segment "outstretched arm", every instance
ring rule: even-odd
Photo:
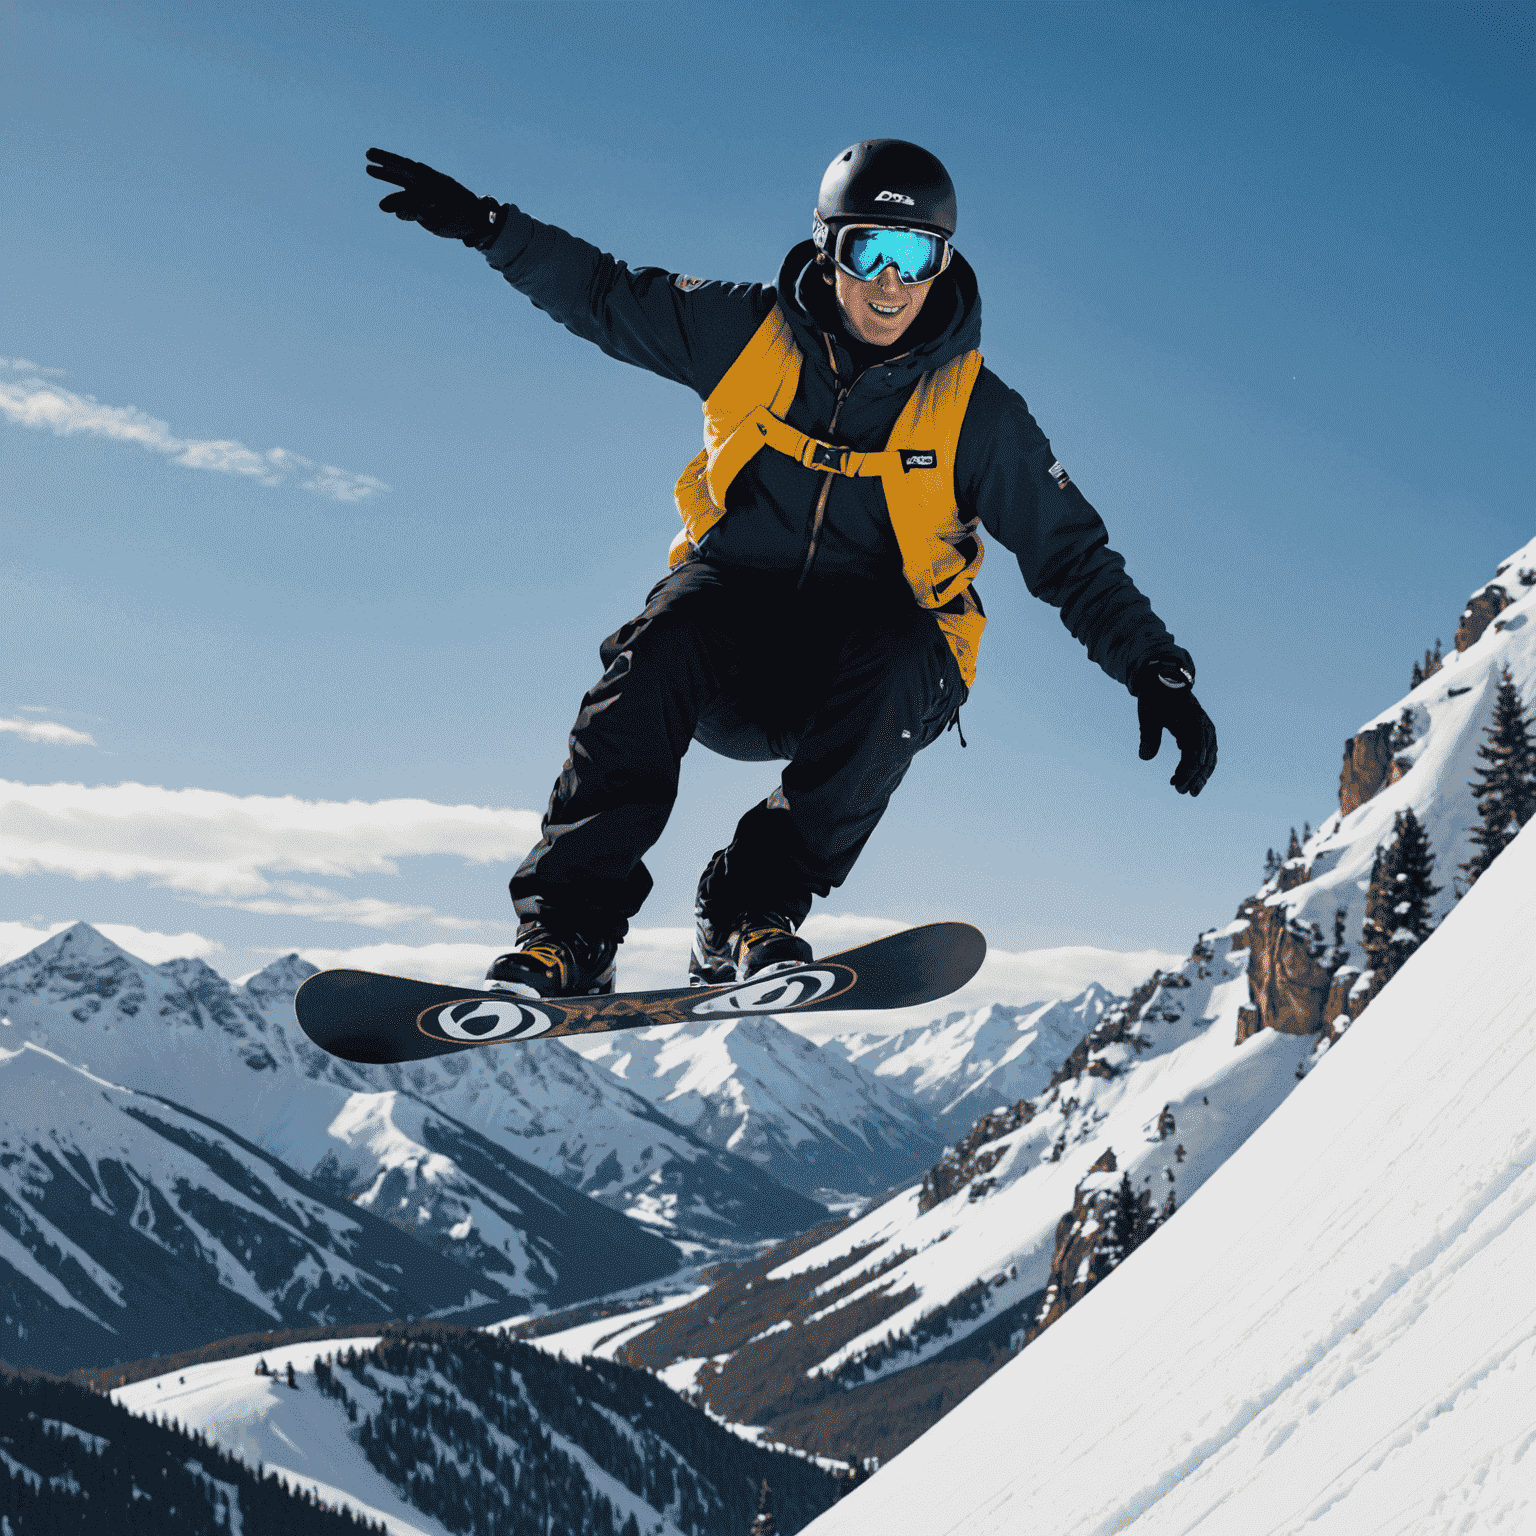
[[[1156,756],[1164,728],[1173,735],[1182,755],[1170,783],[1180,792],[1197,796],[1216,767],[1216,730],[1191,692],[1196,668],[1126,572],[1124,558],[1110,547],[1104,521],[1056,460],[1048,440],[1020,395],[984,368],[973,393],[957,452],[956,489],[960,504],[1015,555],[1030,593],[1058,608],[1064,624],[1106,674],[1128,687],[1137,698],[1143,760]]]
[[[649,267],[633,268],[557,227],[537,222],[514,205],[476,196],[444,173],[384,150],[369,149],[368,174],[402,189],[383,198],[379,208],[484,252],[490,264],[538,307],[578,336],[593,342],[609,355],[685,385],[706,398],[775,304],[772,287],[699,281]]]

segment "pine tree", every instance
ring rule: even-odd
[[[1137,1190],[1131,1185],[1128,1172],[1122,1172],[1122,1178],[1116,1191],[1113,1235],[1119,1249],[1119,1259],[1122,1263],[1150,1234],[1155,1224],[1152,1214],[1150,1192]]]
[[[1423,829],[1411,808],[1396,814],[1392,844],[1376,849],[1367,894],[1361,944],[1370,966],[1377,974],[1376,989],[1390,980],[1435,927],[1430,911],[1432,898],[1441,889],[1430,881],[1435,860]]]
[[[1290,830],[1290,837],[1286,855],[1287,861],[1298,858],[1302,856],[1302,845],[1297,836],[1296,830],[1293,826]]]
[[[1394,755],[1403,751],[1412,745],[1415,739],[1415,727],[1414,714],[1411,708],[1403,707],[1398,720],[1394,725],[1389,738],[1389,749]]]
[[[1474,770],[1477,780],[1470,789],[1478,804],[1479,824],[1469,832],[1476,850],[1471,860],[1461,866],[1469,885],[1475,882],[1536,812],[1536,745],[1531,738],[1532,724],[1523,707],[1507,664],[1502,671],[1495,699],[1493,722],[1485,731],[1487,739],[1477,750],[1481,765]]]
[[[750,1528],[749,1536],[777,1536],[777,1527],[773,1507],[772,1493],[768,1483],[765,1479],[760,1485],[758,1512]]]
[[[1282,861],[1272,847],[1267,850],[1264,865],[1264,874],[1266,881],[1272,878],[1279,870]]]

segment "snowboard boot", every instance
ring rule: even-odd
[[[739,919],[729,938],[730,953],[735,963],[736,980],[741,982],[808,963],[814,958],[809,944],[795,934],[791,920],[778,914],[746,914]]]
[[[689,965],[690,984],[696,986],[710,986],[735,981],[735,963],[730,951],[730,928],[712,921],[701,901],[696,911],[696,932]]]
[[[695,941],[690,960],[690,982],[699,987],[746,981],[754,977],[810,962],[814,955],[808,943],[795,935],[790,919],[776,914],[745,914],[735,919],[727,928],[714,923],[703,909],[699,910]]]
[[[538,923],[524,923],[518,930],[518,949],[498,957],[485,974],[493,989],[523,996],[551,998],[612,994],[614,987],[617,940],[592,938],[568,931],[558,933]]]

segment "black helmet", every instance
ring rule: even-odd
[[[815,211],[818,233],[829,222],[868,221],[926,229],[950,238],[955,232],[957,212],[954,186],[942,163],[931,153],[910,142],[894,139],[875,139],[854,144],[836,157],[823,175]]]

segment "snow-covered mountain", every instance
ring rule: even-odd
[[[633,1536],[740,1536],[752,1521],[763,1481],[773,1488],[777,1528],[788,1535],[834,1501],[837,1481],[810,1462],[750,1445],[707,1419],[648,1376],[610,1364],[579,1366],[496,1336],[459,1331],[426,1337],[280,1345],[256,1354],[196,1364],[114,1390],[111,1398],[137,1415],[171,1417],[253,1468],[260,1465],[316,1499],[385,1523],[392,1536],[445,1536],[463,1530]]]
[[[311,968],[291,956],[235,988],[197,959],[147,965],[81,923],[0,969],[0,1317],[0,1354],[14,1362],[53,1368],[134,1357],[277,1324],[361,1321],[469,1309],[502,1316],[616,1291],[675,1271],[684,1258],[672,1237],[744,1243],[806,1228],[826,1213],[744,1160],[709,1146],[608,1076],[560,1048],[515,1046],[494,1061],[462,1055],[416,1068],[357,1068],[316,1051],[292,1021],[292,990]]]
[[[931,1163],[944,1144],[923,1109],[829,1048],[821,1048],[771,1018],[692,1023],[571,1038],[564,1043],[593,1065],[603,1068],[709,1144],[750,1160],[785,1185],[814,1197],[820,1192],[881,1193]]]
[[[954,1013],[931,1024],[892,1035],[858,1032],[834,1037],[827,1046],[928,1111],[948,1141],[965,1132],[981,1113],[1041,1091],[1068,1053],[1117,998],[1094,983],[1074,998],[1016,1006],[995,1004],[970,1013]]]
[[[1179,1213],[1066,1317],[871,1480],[812,1525],[815,1536],[872,1532],[996,1536],[1033,1528],[1054,1533],[1208,1531],[1349,1536],[1359,1533],[1530,1530],[1536,1517],[1536,1480],[1529,1458],[1536,1413],[1536,1290],[1530,1283],[1530,1255],[1536,1251],[1536,944],[1536,826],[1528,825],[1306,1080]]]
[[[291,955],[236,987],[195,958],[149,966],[80,923],[0,969],[0,1011],[22,1035],[116,1083],[159,1094],[222,1122],[294,1166],[393,1220],[407,1212],[415,1234],[461,1256],[465,1246],[515,1256],[523,1241],[482,1186],[498,1149],[627,1215],[658,1236],[696,1242],[755,1241],[803,1229],[826,1213],[743,1161],[707,1145],[610,1077],[565,1050],[521,1044],[397,1066],[358,1066],[330,1057],[308,1042],[292,1017],[292,992],[314,968]]]
[[[1411,806],[1432,835],[1442,914],[1454,903],[1454,867],[1468,858],[1475,804],[1467,784],[1491,714],[1495,682],[1506,665],[1529,710],[1536,700],[1536,540],[1501,565],[1495,583],[1474,595],[1457,636],[1458,652],[1348,743],[1339,809],[1231,921],[1202,934],[1188,960],[1109,1006],[1037,1090],[998,1110],[987,1093],[982,1116],[921,1181],[818,1242],[796,1241],[626,1340],[618,1358],[675,1373],[694,1361],[683,1384],[722,1417],[772,1426],[786,1441],[835,1454],[892,1454],[1054,1322],[1124,1256],[1112,1204],[1142,1233],[1198,1190],[1283,1103],[1365,1007],[1373,981],[1358,966],[1361,918],[1374,850],[1392,835],[1394,812]],[[1410,710],[1413,746],[1381,761],[1373,783],[1362,771],[1361,739],[1378,740]],[[1342,945],[1324,941],[1342,907]]]
[[[221,1336],[284,1325],[379,1320],[480,1306],[490,1299],[473,1271],[444,1257],[377,1217],[332,1199],[287,1166],[218,1126],[158,1098],[113,1086],[28,1041],[0,1054],[0,1346],[8,1360],[60,1370],[179,1348]]]

